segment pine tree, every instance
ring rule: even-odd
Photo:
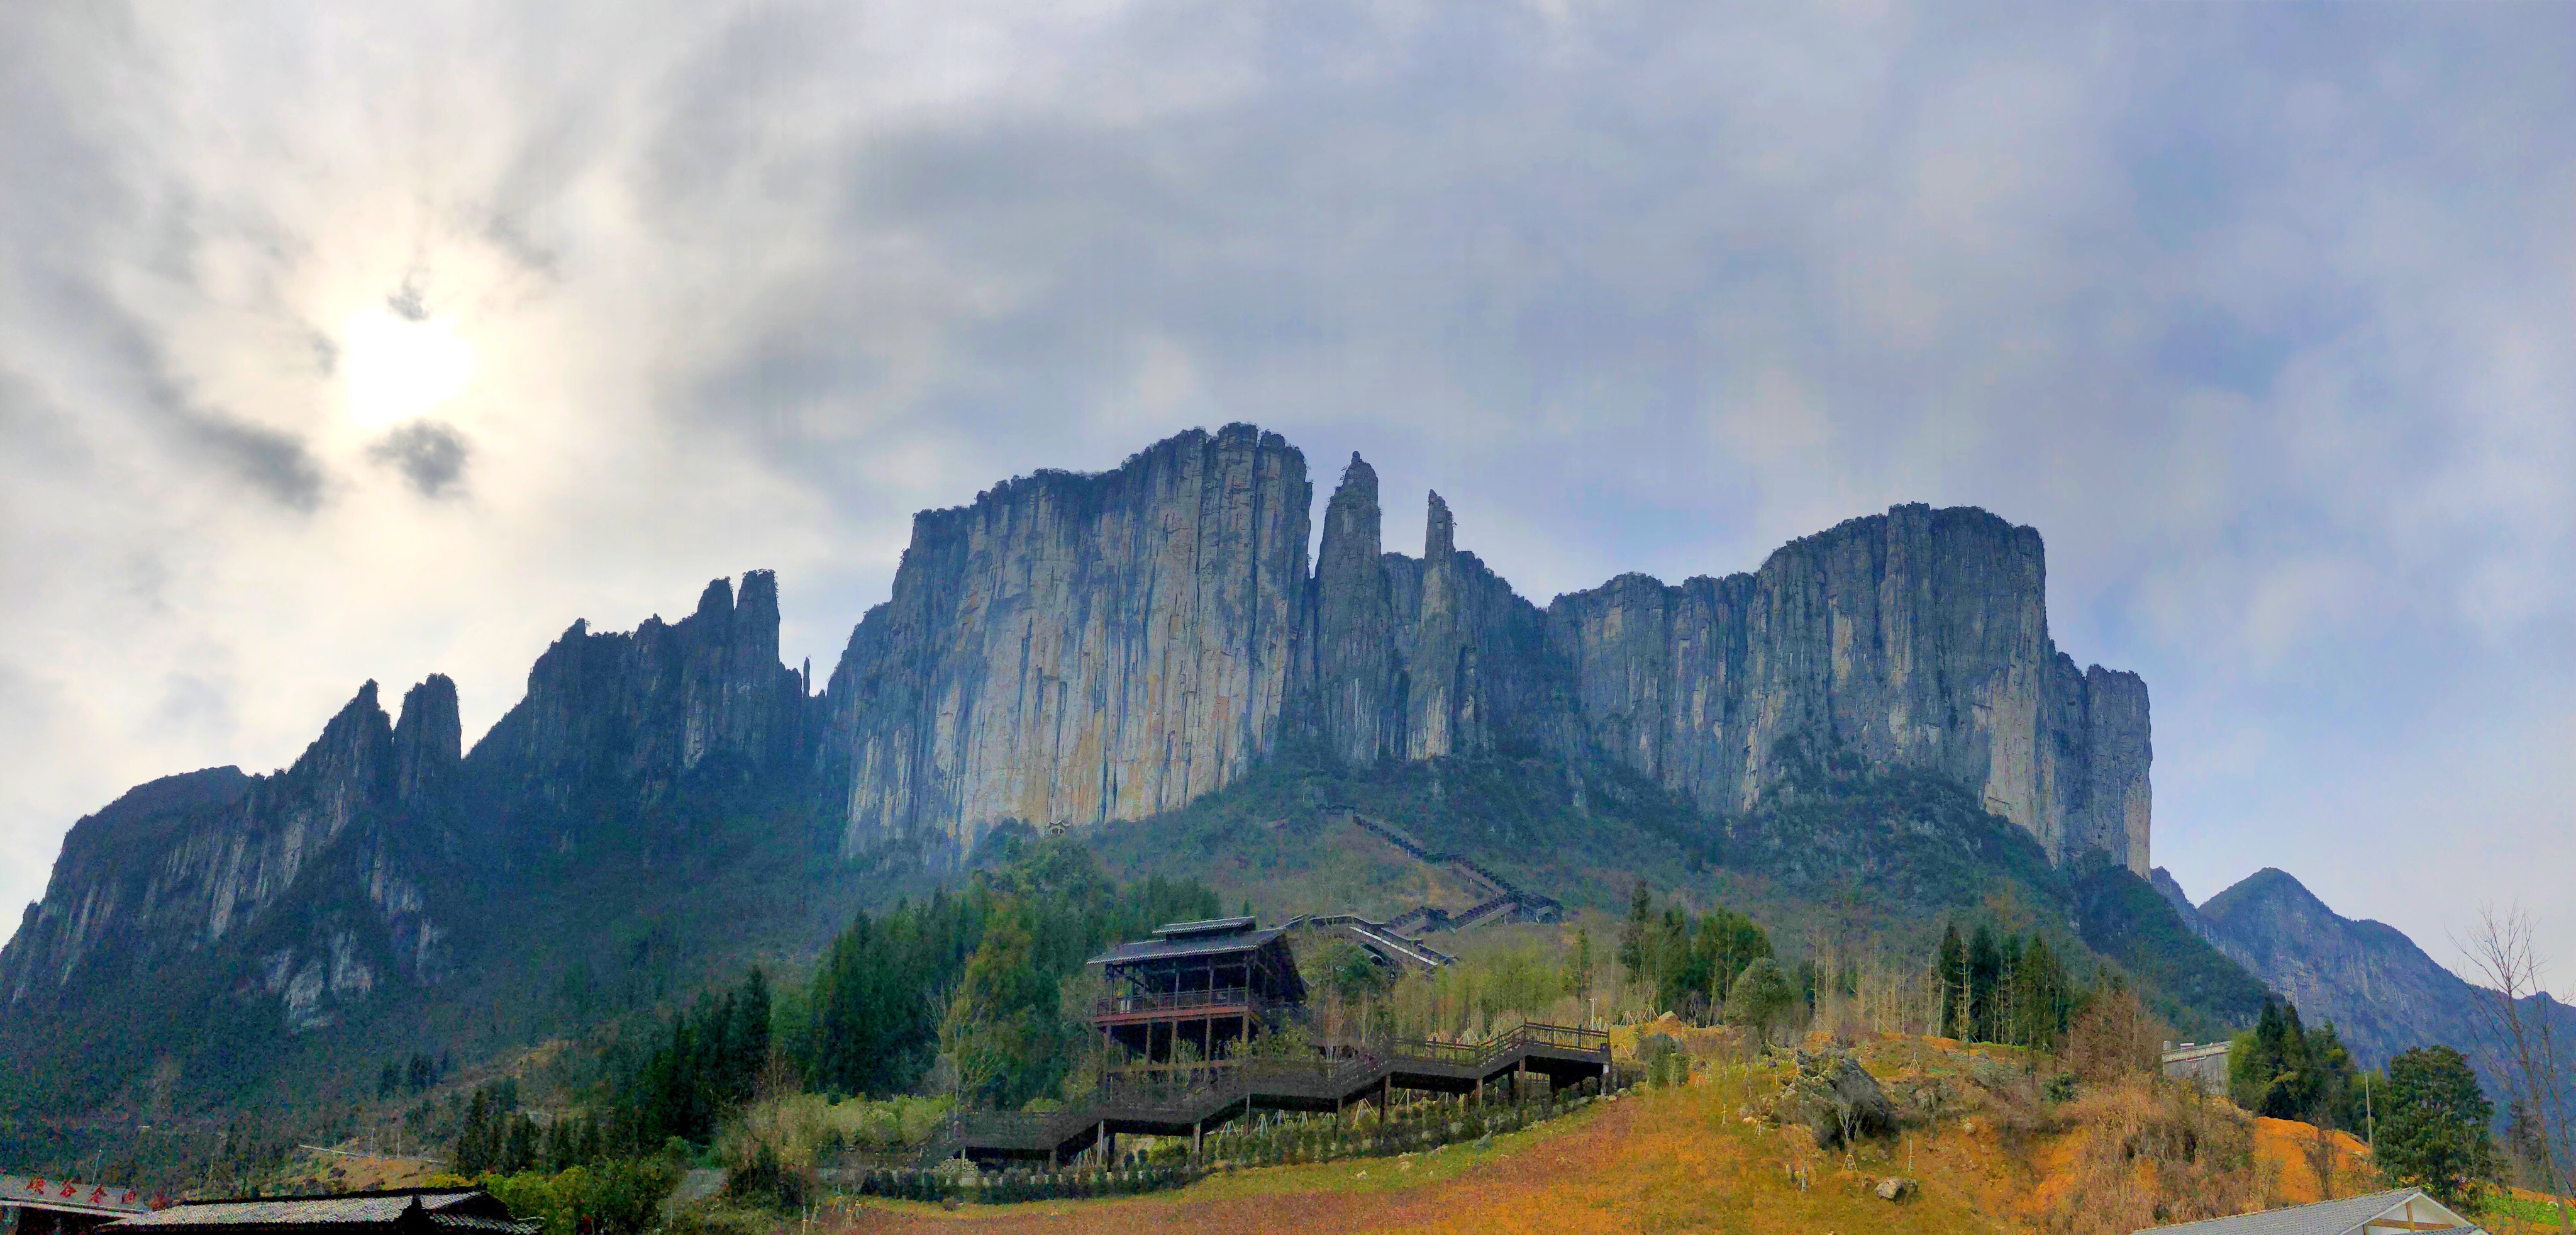
[[[2398,1183],[2420,1186],[2447,1204],[2464,1205],[2496,1172],[2487,1128],[2492,1111],[2464,1057],[2448,1046],[2415,1047],[2389,1061],[2386,1097],[2379,1109],[2377,1160],[2384,1174]]]
[[[1634,885],[1628,914],[1619,945],[1618,958],[1632,987],[1647,978],[1648,965],[1646,936],[1651,914],[1651,894],[1644,878],[1639,878]]]
[[[453,1153],[453,1165],[457,1174],[470,1178],[480,1175],[492,1168],[491,1139],[491,1104],[486,1092],[478,1088],[472,1096]]]
[[[1970,1041],[1996,1041],[1996,986],[2001,967],[2001,955],[1989,926],[1980,924],[1972,935],[1968,951]]]
[[[1940,1020],[1940,1036],[1964,1041],[1968,1036],[1967,1014],[1968,976],[1966,950],[1954,923],[1947,926],[1936,956],[1936,965],[1942,985]]]
[[[1594,962],[1587,928],[1578,927],[1576,940],[1565,965],[1562,985],[1565,994],[1579,1001],[1588,1001],[1592,991]]]

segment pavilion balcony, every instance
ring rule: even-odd
[[[1095,1023],[1121,1023],[1178,1016],[1248,1014],[1258,1016],[1297,1006],[1287,1001],[1273,999],[1247,987],[1222,988],[1158,992],[1127,992],[1096,1000],[1094,1017]]]

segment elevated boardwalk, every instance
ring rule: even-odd
[[[951,1117],[922,1153],[924,1165],[960,1155],[980,1161],[1015,1160],[1061,1163],[1119,1133],[1190,1137],[1252,1111],[1337,1111],[1365,1098],[1385,1099],[1395,1089],[1453,1094],[1480,1094],[1486,1085],[1511,1077],[1543,1074],[1558,1088],[1610,1076],[1611,1059],[1606,1031],[1527,1023],[1476,1047],[1417,1041],[1395,1043],[1349,1059],[1283,1060],[1248,1059],[1221,1066],[1213,1079],[1190,1086],[1112,1082],[1092,1102],[1052,1113],[968,1112]]]
[[[1513,918],[1539,922],[1561,921],[1565,912],[1561,901],[1524,890],[1486,866],[1460,854],[1432,850],[1399,829],[1347,807],[1333,807],[1331,812],[1421,862],[1446,866],[1495,890],[1495,896],[1454,916],[1424,906],[1382,926],[1391,929],[1457,930]]]

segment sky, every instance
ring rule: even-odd
[[[69,824],[149,777],[229,762],[257,772],[287,765],[361,682],[456,677],[470,741],[518,699],[534,656],[577,617],[609,630],[689,611],[708,578],[778,570],[787,658],[827,673],[864,608],[885,598],[913,514],[1042,466],[1096,471],[1179,429],[1253,420],[1303,448],[1321,500],[1355,449],[1381,473],[1391,547],[1411,548],[1426,488],[1456,508],[1459,540],[1537,602],[1636,569],[1670,580],[1753,569],[1782,541],[1903,501],[1980,505],[2045,535],[2053,636],[2076,660],[2142,672],[2154,698],[2154,858],[2202,900],[2266,865],[2290,870],[2341,913],[2390,921],[2447,962],[2483,903],[2528,905],[2562,993],[2576,984],[2576,152],[2576,7],[2542,4],[1658,5],[1579,0],[879,2],[204,4],[21,0],[0,10],[0,906],[36,899]]]

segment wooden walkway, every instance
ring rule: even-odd
[[[1194,1085],[1150,1086],[1114,1082],[1088,1103],[1054,1112],[963,1112],[951,1117],[922,1153],[924,1165],[960,1155],[980,1161],[1015,1160],[1061,1163],[1119,1133],[1192,1137],[1254,1110],[1337,1111],[1366,1098],[1387,1099],[1395,1089],[1453,1094],[1481,1094],[1486,1085],[1517,1076],[1544,1075],[1558,1088],[1610,1076],[1610,1049],[1606,1031],[1527,1023],[1486,1043],[1473,1046],[1414,1041],[1397,1043],[1349,1059],[1245,1060],[1226,1065],[1215,1079]]]

